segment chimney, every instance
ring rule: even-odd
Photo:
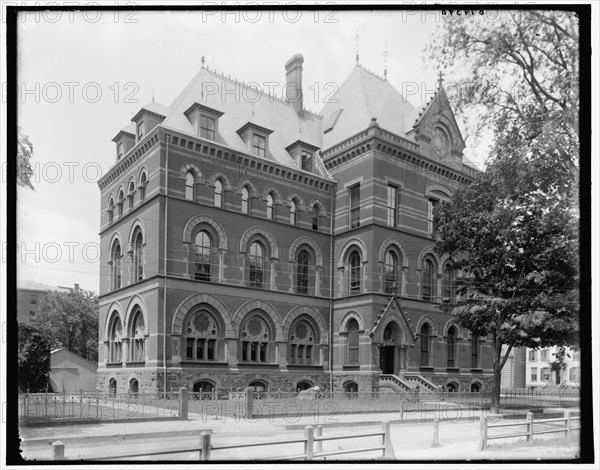
[[[293,107],[299,116],[303,117],[303,105],[302,82],[302,65],[304,61],[302,54],[298,53],[288,60],[285,65],[286,73],[286,86],[285,91],[286,99]]]
[[[75,290],[79,290],[79,285],[80,284],[76,283],[73,285],[75,286]]]

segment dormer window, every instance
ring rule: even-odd
[[[311,172],[313,168],[313,154],[310,152],[306,151],[302,151],[301,154],[301,169],[304,171]]]
[[[117,160],[119,160],[123,155],[123,143],[122,141],[117,143]]]
[[[132,124],[127,127],[119,132],[112,140],[116,145],[116,160],[118,161],[134,147],[136,143],[136,138],[134,134],[135,130],[135,126]]]
[[[266,137],[262,135],[254,133],[252,141],[252,152],[253,154],[263,158],[265,157],[266,147]]]
[[[223,114],[222,112],[196,102],[191,105],[184,113],[192,125],[196,134],[200,137],[208,140],[215,141],[218,133],[218,120]]]
[[[200,124],[200,137],[210,140],[215,140],[216,120],[213,118],[205,115],[201,115]]]
[[[312,173],[314,170],[314,159],[315,153],[319,148],[306,142],[298,140],[285,148],[296,163],[298,169],[303,171]]]
[[[268,137],[273,131],[250,122],[248,122],[237,131],[238,134],[247,146],[249,152],[252,154],[262,158],[266,158],[268,154]]]
[[[144,132],[144,125],[143,121],[139,122],[138,122],[136,126],[136,134],[138,142],[143,138]]]

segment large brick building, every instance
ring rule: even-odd
[[[437,256],[431,245],[432,209],[437,202],[448,199],[458,185],[470,183],[476,171],[463,162],[464,143],[441,84],[427,105],[417,110],[384,79],[357,65],[319,115],[304,110],[301,95],[303,59],[299,53],[286,63],[286,97],[276,98],[203,67],[169,107],[153,102],[143,107],[114,139],[118,162],[100,180],[102,213],[101,220],[102,272],[100,288],[99,388],[104,390],[173,389],[184,385],[196,390],[227,389],[251,386],[261,389],[297,389],[315,385],[325,388],[366,391],[387,387],[396,391],[442,386],[449,390],[479,390],[487,385],[491,372],[491,350],[485,338],[472,338],[468,331],[438,309],[439,303],[454,296],[453,282],[457,275],[449,258]]]

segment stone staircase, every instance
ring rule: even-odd
[[[437,390],[437,386],[420,375],[412,373],[404,373],[400,376],[392,374],[381,374],[379,377],[379,384],[380,390],[394,392],[402,394],[408,398],[412,397],[418,385],[422,391],[434,392]]]

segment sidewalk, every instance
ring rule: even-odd
[[[431,422],[437,417],[441,422],[478,421],[483,410],[465,410],[461,413],[457,413],[458,410],[443,410],[437,412],[429,411],[425,412],[407,411],[402,418],[399,412],[387,413],[335,414],[316,413],[303,416],[277,417],[254,419],[237,418],[225,416],[206,416],[190,413],[188,421],[179,420],[105,423],[93,423],[87,424],[20,427],[20,434],[23,447],[47,446],[58,439],[65,444],[93,442],[117,442],[139,440],[161,437],[190,436],[198,435],[203,431],[210,431],[214,434],[227,433],[254,433],[259,434],[281,430],[295,430],[310,426],[323,425],[323,428],[378,425],[383,421],[388,421],[393,424],[402,423],[416,423]],[[483,411],[484,415],[491,419],[495,416]]]

